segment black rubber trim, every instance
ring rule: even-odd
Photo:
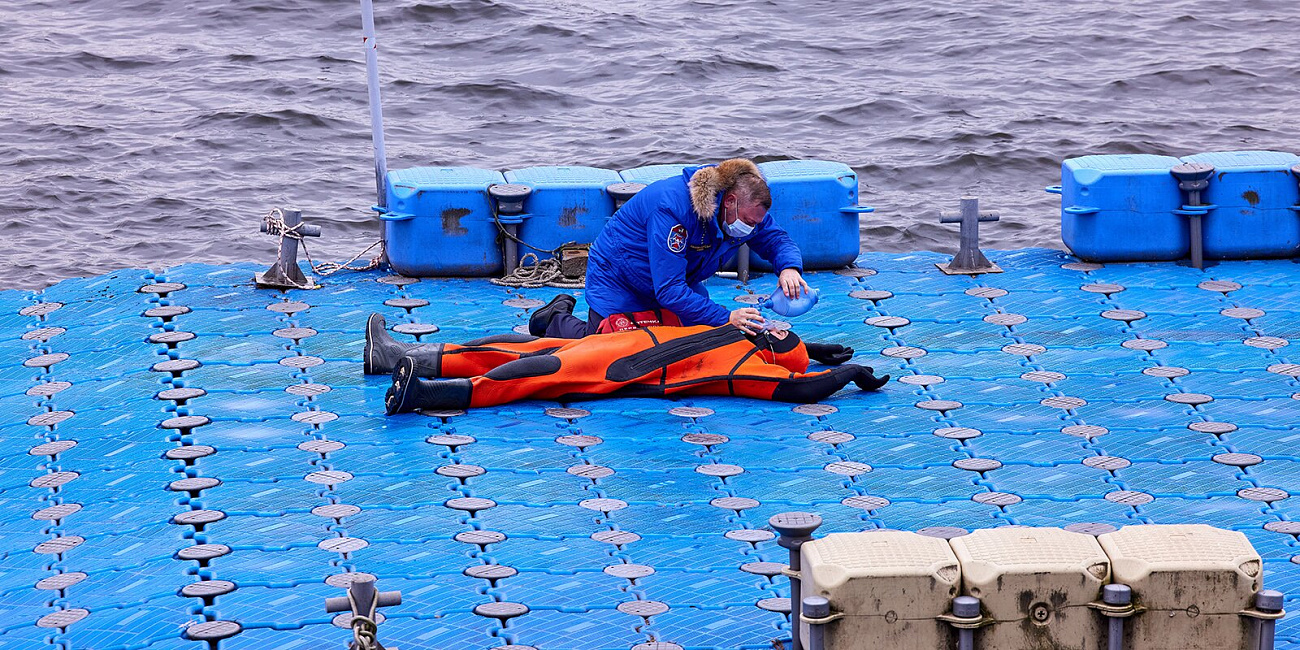
[[[485,378],[497,381],[507,381],[554,374],[561,369],[561,360],[553,355],[540,355],[515,360],[492,369],[484,375]]]
[[[496,343],[520,343],[529,342],[537,339],[539,337],[517,333],[493,335],[472,340],[464,343],[463,347],[469,347],[490,345]]]
[[[649,349],[619,359],[608,367],[605,380],[617,382],[627,382],[636,380],[658,370],[666,373],[667,366],[696,355],[746,339],[744,332],[737,328],[729,326],[722,326],[696,334],[657,344]]]

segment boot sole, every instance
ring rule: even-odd
[[[407,407],[407,401],[411,393],[411,388],[414,381],[413,375],[414,363],[411,359],[404,357],[399,363],[393,374],[393,383],[386,395],[385,403],[387,415],[394,415],[414,410]]]

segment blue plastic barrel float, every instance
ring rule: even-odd
[[[801,251],[806,269],[836,269],[850,265],[860,255],[859,216],[874,209],[858,205],[858,186],[856,173],[844,163],[814,160],[789,160],[760,163],[759,167],[772,193],[773,204],[770,213],[779,225],[786,229]],[[678,175],[689,165],[679,164],[665,164],[640,167],[619,172],[624,182],[650,183]],[[751,252],[751,268],[770,271],[772,266]],[[724,269],[735,270],[734,257],[723,265]]]
[[[1061,194],[1062,241],[1078,258],[1096,262],[1119,261],[1170,261],[1186,258],[1189,253],[1189,229],[1185,219],[1176,212],[1181,209],[1183,197],[1170,170],[1181,162],[1175,157],[1147,154],[1097,155],[1068,159],[1062,163],[1062,185],[1047,188],[1049,192]]]
[[[493,207],[486,191],[489,185],[507,182],[499,171],[467,167],[419,167],[388,172],[387,178],[387,212],[380,215],[384,230],[388,260],[396,272],[409,276],[485,276],[501,274],[503,268],[499,232],[493,218]]]
[[[567,242],[586,244],[593,242],[614,210],[612,198],[605,189],[608,185],[623,182],[617,171],[607,169],[579,166],[540,166],[508,171],[504,175],[507,182],[521,184],[532,188],[532,192],[525,202],[525,212],[518,230],[519,239],[529,246],[520,246],[520,256],[531,252],[546,260],[550,255],[533,249],[552,250]]]
[[[1208,163],[1216,169],[1201,197],[1203,202],[1213,206],[1203,220],[1204,255],[1208,259],[1250,259],[1290,257],[1300,254],[1300,187],[1290,169],[1300,163],[1300,157],[1290,153],[1271,151],[1234,151],[1205,153],[1184,157],[1183,162]]]
[[[860,254],[860,214],[872,212],[873,208],[858,205],[859,194],[857,174],[847,165],[839,162],[815,160],[786,160],[765,162],[758,165],[769,187],[772,197],[771,217],[785,229],[800,249],[806,270],[838,269],[851,265]],[[771,270],[771,265],[751,252],[751,269]]]

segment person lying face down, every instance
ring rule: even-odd
[[[876,378],[871,367],[850,364],[819,372],[807,372],[810,359],[838,366],[852,357],[852,350],[840,345],[806,344],[793,332],[777,330],[750,335],[733,326],[652,327],[577,339],[540,338],[515,334],[493,336],[465,343],[405,344],[393,340],[386,332],[383,317],[374,313],[367,322],[364,372],[377,375],[392,369],[393,383],[386,395],[386,410],[389,415],[421,409],[458,409],[493,406],[519,400],[542,399],[568,402],[606,397],[664,397],[688,395],[726,395],[799,403],[819,402],[852,382],[864,390],[876,390],[888,382],[888,376]]]

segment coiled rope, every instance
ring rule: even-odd
[[[555,258],[540,260],[535,253],[526,253],[521,259],[518,267],[512,272],[501,278],[489,278],[490,282],[496,285],[518,288],[539,288],[548,286],[552,287],[576,289],[585,287],[585,282],[583,278],[572,279],[562,274],[560,261]]]
[[[498,215],[494,209],[494,220],[501,235],[514,241],[518,244],[537,252],[524,253],[515,269],[501,278],[490,278],[489,281],[496,285],[518,288],[540,288],[545,286],[575,289],[585,287],[585,272],[574,279],[563,274],[560,259],[561,251],[567,248],[586,248],[574,242],[567,242],[551,250],[540,249],[524,241],[507,230],[501,222]],[[541,260],[536,253],[552,255],[549,259]]]

